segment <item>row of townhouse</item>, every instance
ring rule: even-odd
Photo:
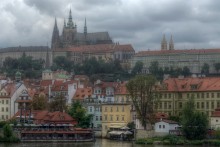
[[[187,78],[181,77],[177,78],[169,78],[165,80],[164,80],[159,89],[160,95],[160,101],[158,107],[158,111],[166,113],[170,115],[175,115],[180,116],[185,103],[191,98],[194,98],[196,111],[197,110],[206,114],[210,117],[212,113],[216,108],[220,107],[220,77],[189,77]]]
[[[102,129],[102,135],[104,138],[107,134],[107,132],[113,128],[119,128],[125,126],[130,122],[136,122],[136,127],[141,128],[141,127],[136,118],[136,114],[130,97],[128,92],[126,88],[126,82],[103,82],[99,80],[94,83],[93,87],[77,89],[76,93],[73,97],[73,101],[80,100],[86,108],[88,113],[93,115],[92,123],[94,128],[98,128]],[[215,110],[220,107],[220,77],[187,77],[189,78],[180,77],[178,78],[169,78],[164,80],[161,84],[157,85],[160,96],[158,106],[156,112],[164,113],[171,116],[181,116],[182,110],[185,104],[190,98],[194,98],[196,111],[197,110],[208,115],[211,122],[211,117]]]
[[[20,106],[18,101],[23,93],[28,93],[26,86],[23,83],[19,82],[14,82],[6,80],[2,80],[0,86],[0,121],[5,121],[9,119],[19,110],[19,106]],[[23,97],[22,100],[25,100],[30,98]]]
[[[73,101],[80,101],[84,106],[87,110],[88,114],[92,114],[93,116],[92,123],[92,127],[96,128],[97,129],[102,129],[102,137],[106,137],[108,131],[114,128],[120,128],[126,126],[135,119],[135,113],[132,113],[132,104],[128,93],[126,89],[126,82],[105,82],[98,80],[94,83],[93,87],[81,88],[77,89],[77,90],[73,98]]]

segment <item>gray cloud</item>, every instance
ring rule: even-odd
[[[203,0],[199,1],[195,0],[188,1],[182,0],[159,0],[155,1],[149,0],[134,0],[82,0],[78,1],[66,0],[35,0],[0,0],[0,25],[1,29],[0,42],[0,47],[3,47],[33,45],[45,45],[50,42],[55,17],[57,17],[58,25],[61,33],[62,32],[63,19],[68,17],[69,10],[71,7],[74,22],[76,22],[78,27],[78,31],[82,33],[85,17],[87,18],[88,32],[104,31],[108,31],[114,41],[118,41],[122,44],[129,43],[133,45],[136,50],[159,49],[161,40],[163,34],[166,34],[167,39],[169,42],[170,35],[173,35],[176,48],[180,49],[185,48],[220,48],[219,36],[220,32],[219,26],[220,24],[220,8],[219,10],[220,1],[214,0]]]

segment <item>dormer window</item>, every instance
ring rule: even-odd
[[[195,85],[191,85],[191,90],[196,90],[198,87],[198,85],[194,84]]]

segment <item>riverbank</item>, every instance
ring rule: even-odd
[[[157,137],[147,138],[139,139],[134,142],[137,144],[146,144],[150,145],[154,144],[167,145],[207,145],[220,146],[220,140],[216,139],[212,139],[196,140],[188,140],[181,136],[167,135],[168,136],[161,137]]]

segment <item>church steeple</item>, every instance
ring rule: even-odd
[[[174,50],[174,45],[172,37],[172,34],[170,39],[169,46],[169,50]]]
[[[87,33],[87,29],[86,18],[85,19],[84,30],[84,34],[86,37]]]
[[[163,38],[161,42],[161,50],[167,50],[167,43],[166,38],[164,33]]]
[[[55,17],[55,22],[52,36],[52,41],[51,48],[53,49],[57,47],[59,43],[59,31],[57,25],[57,21]]]
[[[74,28],[74,24],[72,20],[72,13],[70,8],[68,21],[67,23],[67,27],[72,28]]]

